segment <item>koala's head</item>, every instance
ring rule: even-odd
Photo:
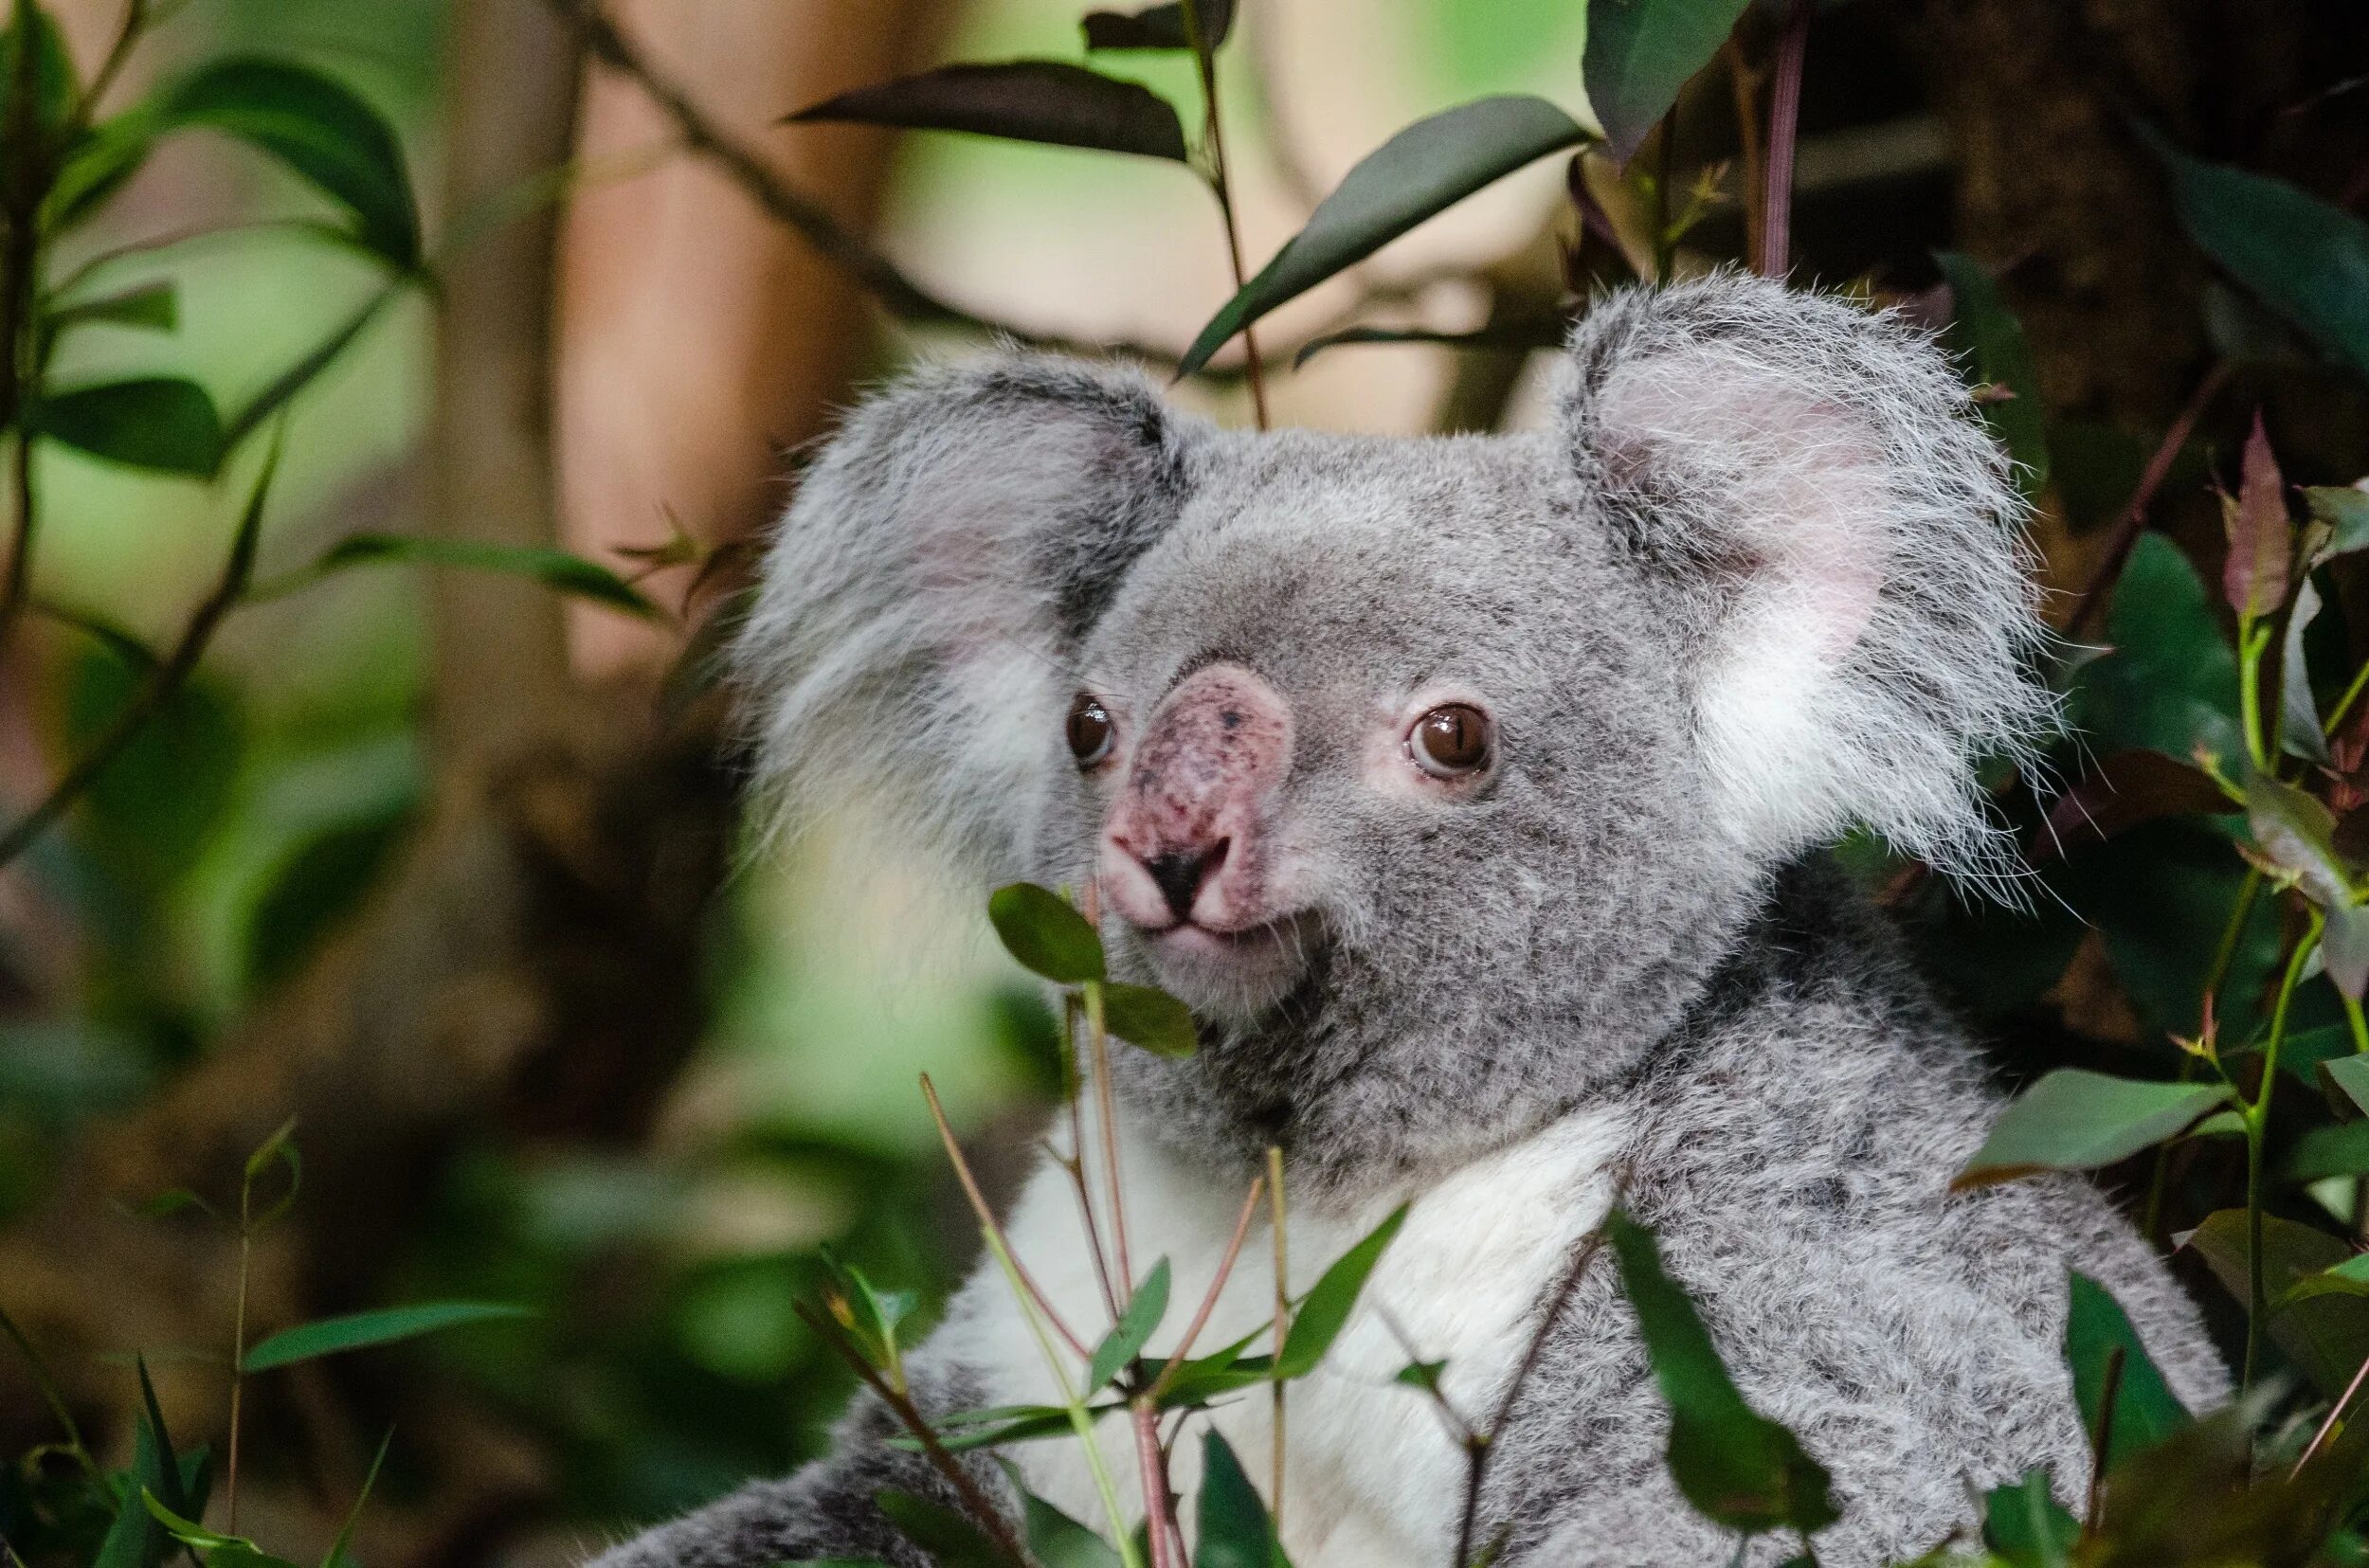
[[[1996,877],[2005,862],[1970,775],[1980,757],[2022,747],[2050,715],[2024,666],[2036,632],[2003,461],[1940,351],[1906,322],[1751,279],[1727,277],[1600,300],[1574,335],[1548,433],[1421,440],[1225,432],[1172,410],[1137,376],[1059,360],[1005,356],[919,375],[858,411],[808,474],[771,550],[738,653],[765,772],[797,786],[876,791],[986,878],[1097,885],[1114,965],[1184,997],[1203,1019],[1203,1051],[1184,1064],[1122,1053],[1123,1085],[1162,1136],[1221,1154],[1281,1140],[1318,1179],[1456,1156],[1520,1133],[1634,1068],[1702,988],[1781,863],[1860,820],[1949,871]]]

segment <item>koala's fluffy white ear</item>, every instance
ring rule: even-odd
[[[1004,354],[914,374],[854,411],[808,470],[765,556],[753,601],[731,654],[761,780],[778,795],[884,794],[915,826],[983,875],[1014,875],[1035,803],[1062,750],[1062,723],[1075,688],[1069,658],[1132,564],[1179,514],[1206,425],[1173,414],[1140,375],[1042,356]]]
[[[2030,669],[2043,632],[2020,532],[2025,510],[1961,382],[1930,336],[1902,318],[1731,272],[1657,291],[1630,291],[1601,299],[1575,332],[1557,410],[1573,461],[1644,569],[1670,585],[1698,651],[1691,675],[1704,753],[1748,842],[1784,854],[1864,820],[1904,850],[1998,890],[2016,863],[1973,781],[1977,763],[2002,752],[2022,760],[2055,722],[2054,704]]]

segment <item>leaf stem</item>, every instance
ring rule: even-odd
[[[1007,1240],[955,1139],[929,1076],[924,1073],[920,1083],[938,1131],[967,1198],[992,1249],[1010,1256]],[[1091,1360],[1092,1350],[1065,1324],[1036,1282],[1016,1260],[1011,1264],[1018,1280],[1043,1313],[1046,1321],[1078,1357]]]
[[[29,1339],[5,1308],[0,1308],[0,1330],[13,1343],[26,1363],[34,1383],[66,1437],[66,1450],[91,1480],[104,1487],[104,1474],[90,1452],[81,1430],[46,1363]]]
[[[1266,1152],[1268,1191],[1270,1196],[1274,1297],[1273,1306],[1273,1356],[1279,1366],[1288,1336],[1290,1313],[1288,1280],[1287,1208],[1283,1156],[1279,1145],[1270,1145]],[[1271,1379],[1271,1484],[1270,1513],[1280,1540],[1284,1505],[1286,1464],[1286,1384],[1282,1379]]]
[[[1223,139],[1213,46],[1206,45],[1197,0],[1182,0],[1182,11],[1188,45],[1196,60],[1204,111],[1203,132],[1210,164],[1209,181],[1220,209],[1236,293],[1239,294],[1247,280]],[[1257,428],[1263,431],[1271,428],[1260,353],[1254,328],[1245,324],[1242,333],[1246,356],[1246,371]]]
[[[2250,1308],[2240,1394],[2251,1388],[2269,1310],[2264,1253],[2263,1172],[2265,1137],[2270,1103],[2276,1090],[2279,1054],[2285,1036],[2289,1005],[2308,959],[2318,946],[2325,919],[2315,907],[2309,910],[2307,930],[2295,947],[2284,971],[2262,1059],[2262,1077],[2254,1096],[2242,1110],[2248,1145],[2247,1169],[2248,1263]]]
[[[1189,1358],[1192,1347],[1210,1318],[1237,1261],[1252,1217],[1265,1187],[1265,1177],[1257,1175],[1252,1183],[1224,1253],[1209,1287],[1176,1347],[1146,1395],[1155,1402],[1165,1393]]]
[[[1790,221],[1801,91],[1810,23],[1814,9],[1811,0],[1792,0],[1773,67],[1762,218],[1755,269],[1766,277],[1783,277],[1790,267]]]
[[[2365,661],[2331,711],[2324,725],[2323,734],[2330,737],[2334,736],[2369,682],[2369,661]]]
[[[2239,692],[2241,726],[2251,760],[2258,772],[2270,772],[2270,739],[2266,736],[2260,694],[2262,657],[2275,629],[2270,621],[2241,614],[2238,629],[2240,658],[2240,683]]]

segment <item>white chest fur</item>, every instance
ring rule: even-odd
[[[1403,1200],[1410,1213],[1325,1364],[1290,1389],[1286,1410],[1285,1543],[1299,1568],[1428,1568],[1450,1557],[1462,1503],[1465,1459],[1431,1398],[1393,1379],[1411,1360],[1444,1361],[1443,1392],[1467,1419],[1485,1424],[1530,1334],[1536,1311],[1582,1238],[1603,1218],[1612,1186],[1607,1166],[1623,1131],[1614,1112],[1592,1109],[1567,1118],[1419,1190],[1384,1196],[1353,1215],[1290,1214],[1288,1284],[1297,1293]],[[1170,1354],[1217,1271],[1244,1199],[1167,1158],[1140,1134],[1121,1138],[1124,1207],[1137,1277],[1165,1256],[1173,1275],[1169,1313],[1146,1354]],[[1078,1338],[1091,1344],[1110,1326],[1068,1174],[1050,1161],[1030,1179],[1006,1223],[1013,1251]],[[985,1404],[1058,1403],[1053,1379],[999,1270],[989,1261],[965,1286],[941,1336],[945,1348],[986,1379]],[[1214,1420],[1264,1493],[1270,1479],[1271,1401],[1258,1388],[1194,1419],[1176,1444],[1175,1484],[1187,1497],[1198,1487],[1202,1422]],[[1273,1313],[1272,1239],[1261,1213],[1196,1348],[1206,1351],[1257,1329]],[[1080,1520],[1107,1528],[1103,1505],[1077,1442],[1055,1437],[1008,1450],[1037,1492]],[[1141,1495],[1128,1425],[1112,1415],[1099,1429],[1108,1471],[1130,1519],[1141,1517]]]

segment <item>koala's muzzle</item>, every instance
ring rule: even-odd
[[[1245,667],[1221,663],[1200,669],[1172,691],[1148,718],[1103,826],[1097,865],[1105,896],[1117,913],[1147,932],[1190,926],[1220,936],[1250,930],[1285,912],[1273,908],[1269,879],[1268,818],[1291,763],[1293,736],[1290,709],[1272,686]]]

